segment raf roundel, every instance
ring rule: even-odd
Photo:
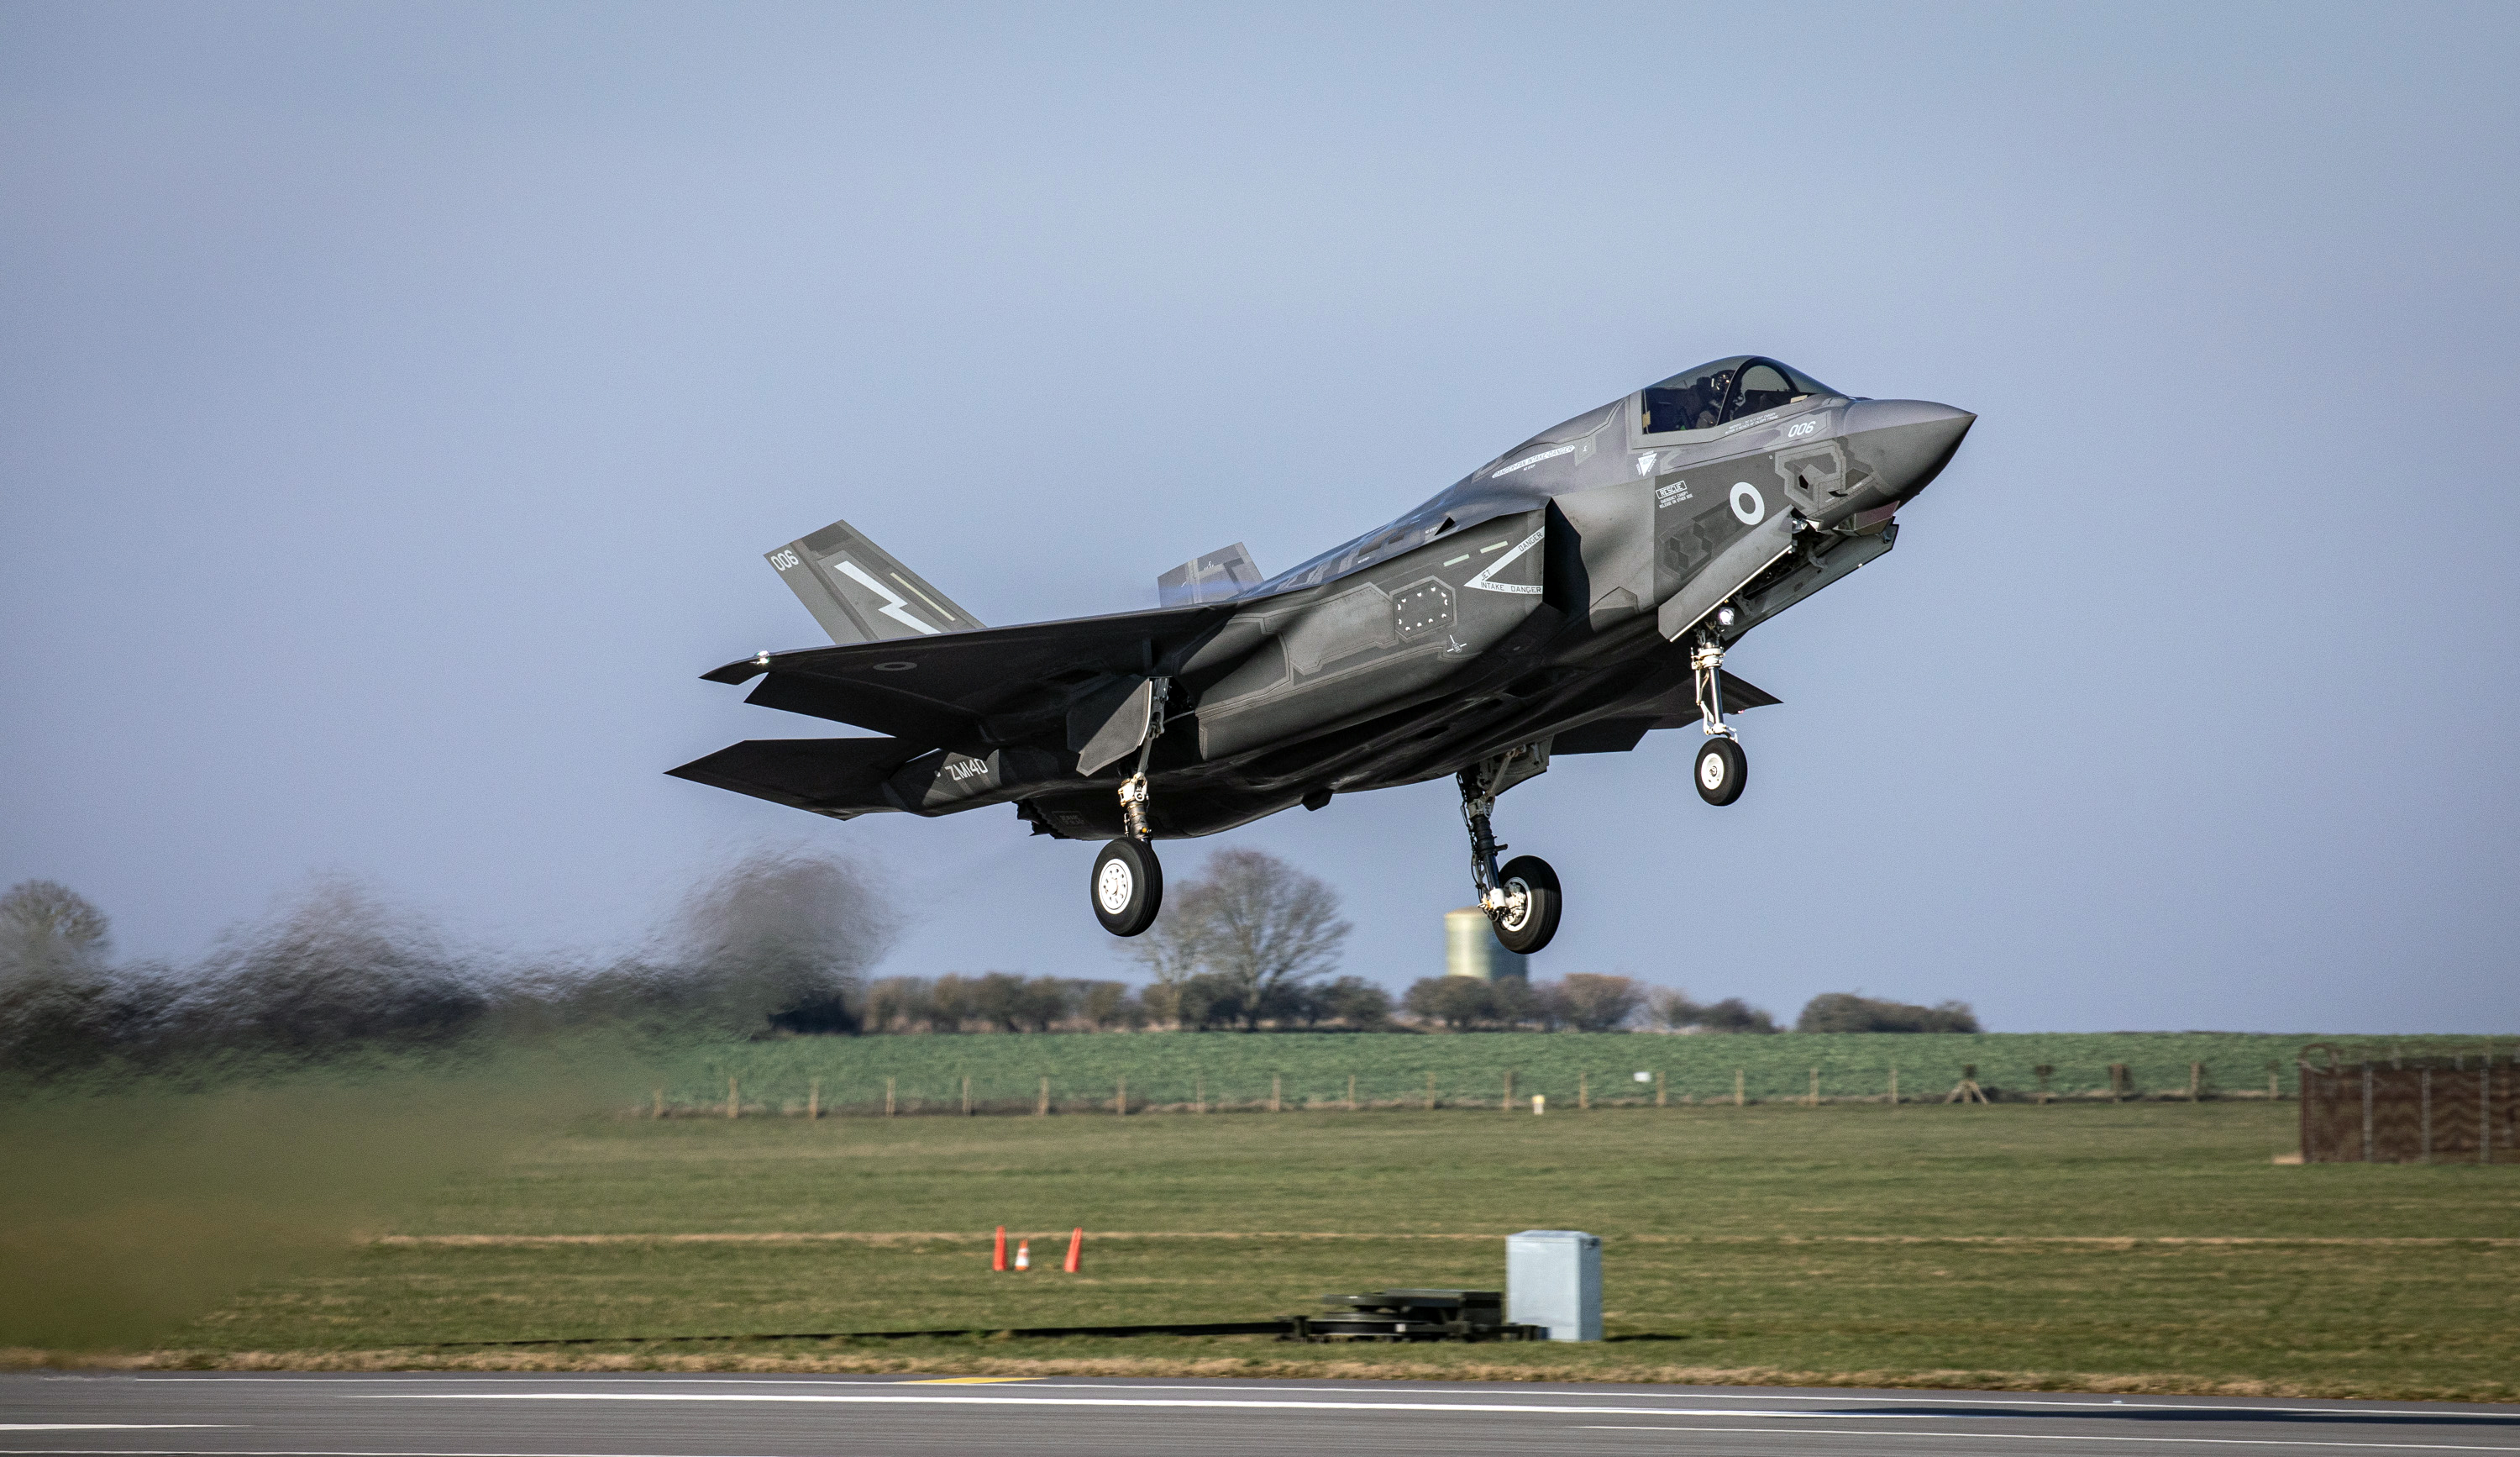
[[[1734,515],[1744,524],[1755,525],[1764,519],[1766,512],[1764,498],[1755,486],[1747,481],[1735,483],[1731,489],[1731,506]]]

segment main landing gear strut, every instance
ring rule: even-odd
[[[1488,915],[1500,942],[1510,951],[1527,954],[1539,951],[1552,939],[1562,914],[1562,894],[1557,877],[1548,862],[1535,856],[1520,856],[1499,867],[1496,855],[1506,847],[1494,838],[1492,819],[1496,797],[1517,782],[1547,769],[1547,751],[1543,746],[1524,746],[1459,771],[1462,814],[1470,837],[1472,872],[1481,909]]]
[[[1161,864],[1151,847],[1147,808],[1151,796],[1147,773],[1154,742],[1163,732],[1168,680],[1156,677],[1153,681],[1148,727],[1135,773],[1118,788],[1124,836],[1107,843],[1096,858],[1090,888],[1096,915],[1105,930],[1116,936],[1137,936],[1151,926],[1161,905],[1162,886]]]
[[[1690,660],[1706,742],[1695,756],[1694,777],[1698,793],[1709,805],[1725,806],[1736,801],[1746,787],[1747,763],[1735,731],[1725,722],[1722,702],[1722,665],[1725,649],[1712,631],[1701,633]]]

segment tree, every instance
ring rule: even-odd
[[[1178,888],[1153,928],[1123,945],[1123,952],[1145,965],[1169,1001],[1178,1001],[1178,990],[1195,977],[1223,977],[1234,988],[1235,1020],[1251,1030],[1287,1004],[1286,991],[1335,968],[1338,949],[1352,928],[1338,916],[1338,898],[1328,884],[1262,850],[1233,847],[1213,854],[1201,875]],[[1211,990],[1201,992],[1196,1015],[1184,1003],[1176,1014],[1183,1024],[1214,1025],[1215,1011],[1225,1000]]]
[[[1649,1020],[1656,1025],[1671,1031],[1680,1031],[1702,1026],[1705,1008],[1694,1002],[1684,989],[1658,986],[1650,989],[1646,995],[1646,1010]]]
[[[448,949],[431,926],[387,904],[366,884],[345,876],[319,877],[269,920],[228,933],[169,1014],[174,1035],[197,1046],[260,1047],[315,1057],[363,1042],[435,1042],[471,1031],[491,1008],[480,977]]]
[[[862,973],[889,947],[896,921],[867,870],[852,860],[836,855],[764,850],[745,857],[691,893],[682,909],[676,936],[681,961],[702,979],[699,999],[702,1016],[733,1031],[844,1032],[857,1030]]]
[[[1695,1003],[1684,989],[1655,987],[1645,993],[1646,1014],[1654,1024],[1669,1030],[1722,1033],[1773,1033],[1778,1030],[1771,1014],[1734,996],[1710,1005]]]
[[[1078,1012],[1083,1021],[1099,1031],[1143,1026],[1148,1012],[1126,983],[1114,980],[1081,979],[1072,983],[1076,989]]]
[[[102,1053],[141,1009],[122,1007],[108,981],[109,922],[103,912],[68,887],[49,881],[26,881],[0,894],[0,1061],[23,1070],[52,1070],[91,1060]]]
[[[1457,1033],[1495,1025],[1506,1019],[1499,992],[1508,982],[1493,982],[1470,977],[1445,976],[1423,979],[1413,983],[1403,995],[1403,1008],[1412,1016],[1422,1021],[1439,1023]],[[1520,985],[1518,979],[1508,979],[1515,986]]]
[[[1321,1017],[1359,1030],[1378,1029],[1389,1025],[1394,1000],[1383,987],[1354,976],[1343,976],[1322,986],[1311,988],[1313,1002],[1319,1008]]]
[[[1625,1025],[1642,1006],[1645,992],[1633,979],[1612,975],[1574,973],[1563,978],[1556,988],[1563,1020],[1580,1031],[1613,1031]]]
[[[1702,1009],[1699,1026],[1703,1031],[1721,1033],[1770,1034],[1778,1031],[1772,1015],[1765,1010],[1751,1007],[1738,997],[1731,997]]]
[[[103,911],[68,887],[53,881],[28,880],[0,894],[0,980],[33,978],[71,982],[91,980],[102,972],[111,944],[110,924]]]
[[[1868,998],[1856,993],[1824,993],[1810,1000],[1796,1019],[1797,1032],[1978,1032],[1981,1028],[1968,1004],[1951,999],[1931,1007]]]

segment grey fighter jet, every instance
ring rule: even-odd
[[[1212,835],[1294,806],[1320,810],[1336,795],[1453,777],[1459,785],[1477,897],[1507,948],[1530,953],[1549,943],[1562,916],[1561,885],[1547,862],[1527,854],[1500,865],[1491,817],[1499,795],[1546,771],[1553,754],[1628,751],[1653,730],[1700,727],[1694,780],[1704,801],[1725,806],[1743,793],[1747,761],[1727,713],[1778,702],[1724,669],[1725,653],[1753,627],[1887,553],[1897,538],[1894,515],[1944,469],[1976,417],[1939,403],[1849,397],[1774,359],[1743,355],[1699,366],[1538,433],[1394,521],[1265,580],[1240,544],[1163,572],[1154,610],[991,629],[843,522],[767,554],[836,645],[758,655],[704,674],[717,683],[757,682],[746,702],[872,730],[878,737],[743,741],[669,773],[839,819],[885,810],[932,817],[1009,802],[1036,836],[1105,841],[1089,883],[1095,913],[1113,934],[1134,936],[1152,924],[1162,897],[1153,840]]]

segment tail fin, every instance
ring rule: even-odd
[[[1157,580],[1160,606],[1167,608],[1229,599],[1263,580],[1261,574],[1245,546],[1238,542],[1229,547],[1209,552],[1161,574]]]
[[[845,522],[838,522],[766,554],[766,558],[835,643],[843,645],[975,629],[984,625]]]

